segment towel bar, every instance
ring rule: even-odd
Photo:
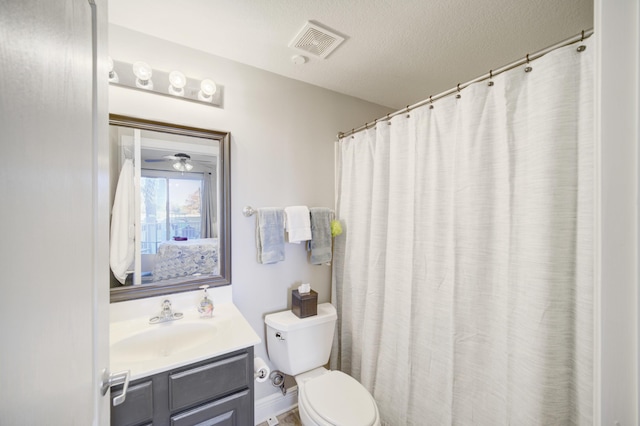
[[[242,211],[243,215],[246,217],[250,217],[254,215],[257,211],[257,209],[255,209],[251,206],[245,206]],[[335,214],[333,210],[330,210],[333,216],[334,213]]]

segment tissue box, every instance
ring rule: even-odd
[[[317,315],[317,292],[313,290],[306,294],[300,294],[298,290],[292,290],[292,311],[297,317],[302,318]]]

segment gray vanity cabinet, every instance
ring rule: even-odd
[[[202,425],[245,426],[254,425],[254,415],[253,346],[244,349],[137,380],[130,383],[125,402],[115,407],[111,406],[111,424],[115,426],[166,425],[179,426]],[[122,386],[112,388],[112,399],[122,392]]]

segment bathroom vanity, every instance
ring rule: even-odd
[[[173,425],[178,426],[195,425],[208,420],[207,425],[252,425],[254,420],[253,375],[253,346],[234,352],[174,369],[130,382],[125,402],[117,406],[111,408],[111,423],[118,426],[155,425]],[[121,394],[122,385],[111,390],[112,399]]]
[[[182,313],[181,319],[157,324],[149,324],[149,317],[162,306],[164,297],[111,304],[110,345],[110,372],[129,371],[129,383],[124,402],[114,406],[112,401],[123,393],[123,384],[111,388],[111,424],[119,426],[156,425],[174,425],[179,426],[200,424],[215,425],[254,425],[254,345],[260,343],[260,338],[232,302],[230,289],[220,288],[213,298],[215,307],[212,318],[202,318],[195,307],[201,294],[197,293],[176,294],[165,297],[171,300],[174,311]],[[219,292],[228,292],[227,296],[221,297]]]

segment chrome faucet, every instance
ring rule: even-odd
[[[167,299],[162,302],[162,308],[160,314],[149,319],[149,323],[154,324],[181,319],[184,315],[182,313],[174,312],[172,311],[171,302]]]

